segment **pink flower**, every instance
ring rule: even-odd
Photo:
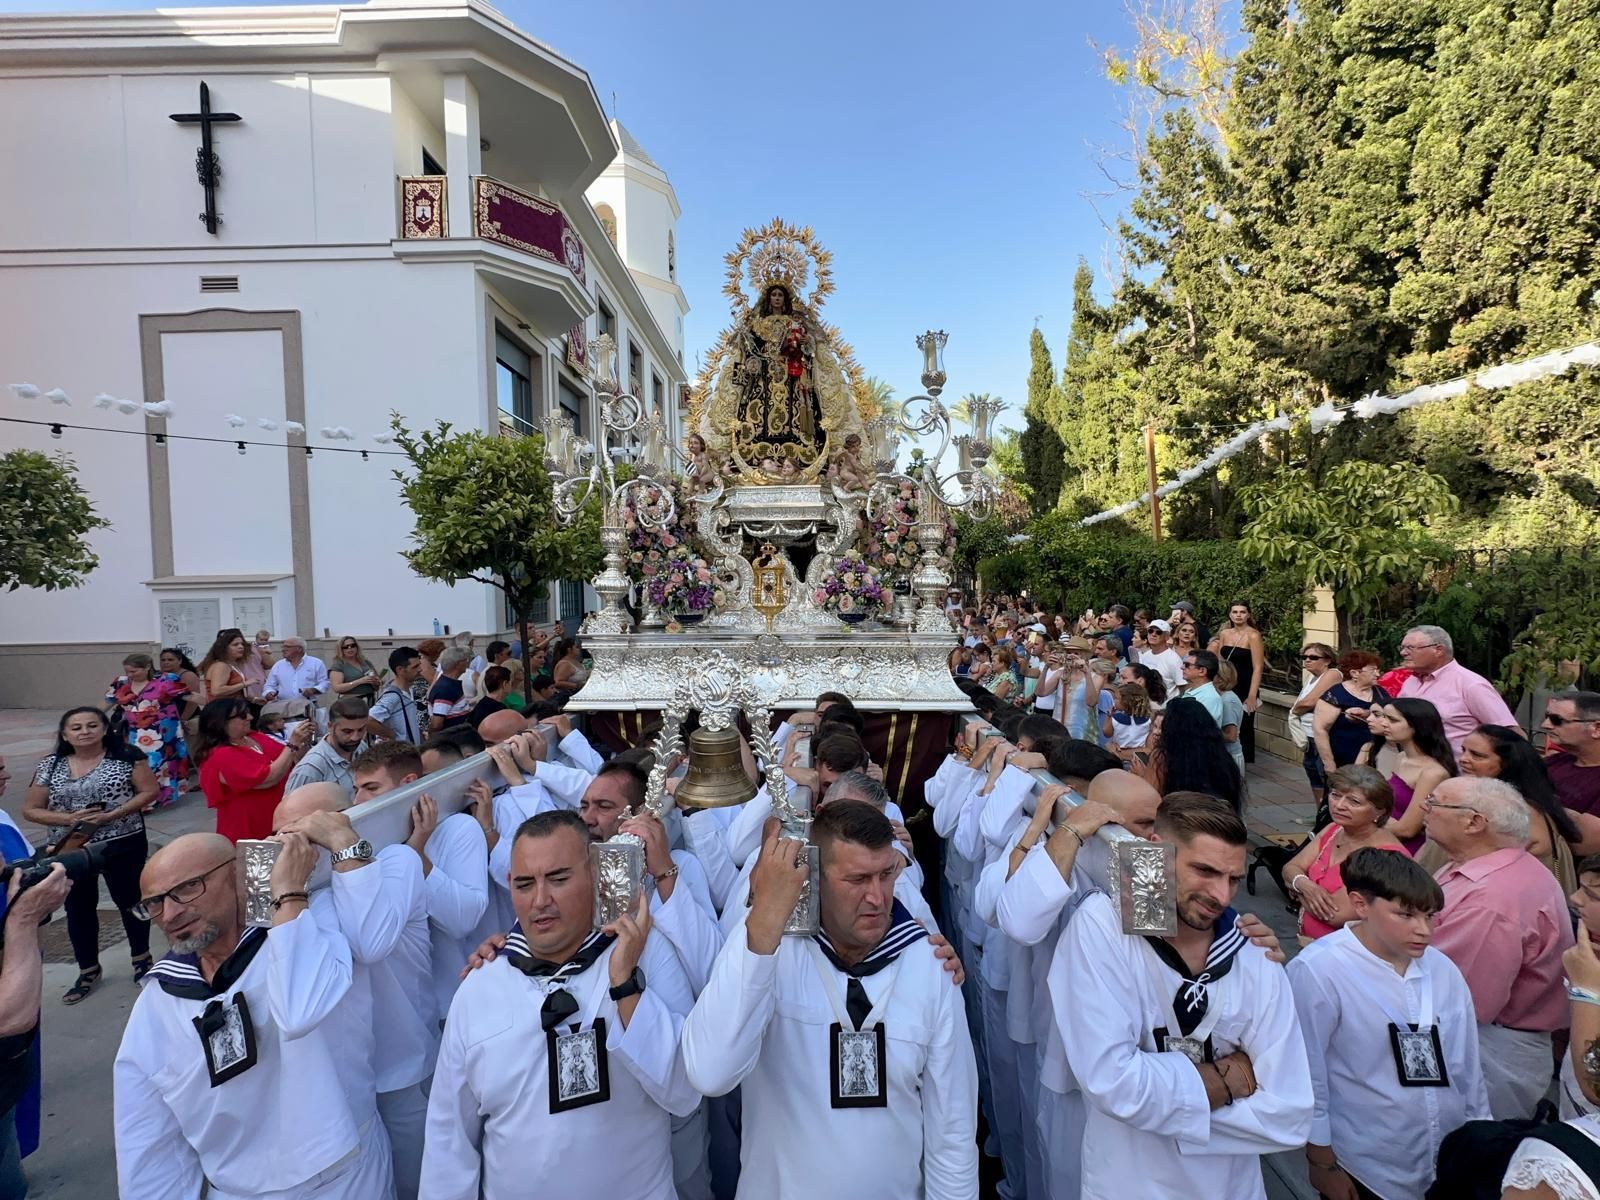
[[[670,582],[674,584],[679,584],[683,583],[685,577],[682,571],[672,571],[669,577]]]
[[[697,569],[696,575],[697,580],[702,583],[709,583],[712,577],[709,569],[702,567]]]
[[[828,598],[828,593],[823,589],[819,589],[813,593],[813,602],[818,605],[824,605]]]
[[[838,602],[838,610],[842,613],[848,613],[854,611],[854,601],[850,595],[848,593],[840,595]]]
[[[896,555],[890,551],[884,558],[886,565],[895,566],[898,560]]]
[[[898,543],[900,536],[898,532],[894,530],[889,530],[884,535],[884,540],[890,545],[894,545]]]
[[[663,533],[661,537],[662,546],[669,549],[677,546],[677,540],[669,533]]]
[[[657,570],[656,566],[650,563],[645,563],[642,568],[642,574],[645,576],[651,576],[655,575]]]

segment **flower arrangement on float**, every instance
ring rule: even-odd
[[[920,559],[921,549],[916,538],[916,527],[920,510],[920,489],[904,481],[889,502],[877,506],[875,514],[867,524],[862,537],[862,556],[892,588],[905,588]],[[947,511],[944,515],[945,535],[941,557],[948,559],[954,550],[955,529]]]
[[[812,600],[819,609],[832,614],[848,624],[856,624],[882,612],[886,606],[886,592],[880,577],[866,562],[856,558],[845,557],[837,561],[813,593]]]
[[[693,531],[681,521],[686,511],[680,481],[629,490],[623,504],[623,523],[628,545],[626,572],[636,586],[642,586],[663,572],[672,559],[698,558]],[[674,518],[662,528],[660,523],[669,509],[669,502],[675,509]]]
[[[645,596],[652,606],[671,615],[681,623],[696,621],[725,604],[725,596],[710,566],[704,559],[683,552],[665,559],[644,585]]]

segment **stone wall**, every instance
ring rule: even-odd
[[[1302,752],[1291,740],[1287,727],[1291,708],[1295,700],[1293,695],[1263,687],[1259,693],[1260,704],[1255,717],[1255,744],[1258,753],[1266,753],[1298,764],[1302,758]]]

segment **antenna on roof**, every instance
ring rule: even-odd
[[[617,97],[616,93],[613,89],[612,98],[612,116],[613,120],[619,120],[618,112]]]

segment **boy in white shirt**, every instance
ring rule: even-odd
[[[1433,1180],[1441,1139],[1467,1121],[1491,1116],[1480,1061],[1473,999],[1460,971],[1446,955],[1431,946],[1434,917],[1445,901],[1437,881],[1404,853],[1369,847],[1355,851],[1342,865],[1342,877],[1356,916],[1343,928],[1314,942],[1287,967],[1313,1078],[1314,1114],[1306,1151],[1311,1185],[1330,1200],[1421,1200]]]

